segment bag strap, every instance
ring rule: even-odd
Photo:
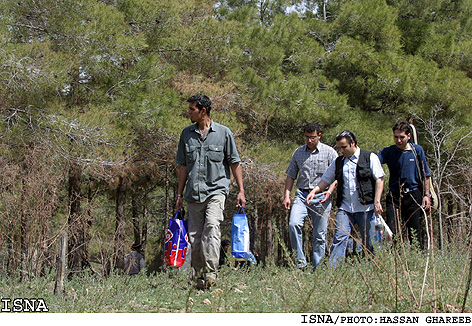
[[[177,219],[184,220],[184,215],[183,215],[184,213],[182,211],[183,209],[179,210],[176,213],[174,218]]]
[[[239,206],[238,209],[237,214],[241,214],[240,213],[242,209],[242,213],[245,214],[244,209],[242,206]]]
[[[424,178],[422,172],[423,172],[421,168],[422,164],[422,161],[420,166],[419,156],[414,146],[414,144],[410,144],[411,149],[414,154],[415,161],[418,172],[418,176],[421,184],[421,186],[424,190]]]

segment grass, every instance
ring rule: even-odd
[[[105,279],[91,275],[83,275],[66,282],[64,296],[60,298],[54,295],[54,274],[21,283],[11,278],[5,277],[0,278],[0,298],[43,298],[50,312],[60,313],[69,312],[107,313],[114,312],[147,312],[174,313],[193,312],[216,313],[294,313],[313,312],[384,313],[405,312],[460,312],[468,273],[467,249],[450,248],[435,252],[434,259],[430,259],[423,290],[427,254],[407,247],[396,252],[389,248],[378,248],[375,260],[353,258],[338,268],[321,266],[313,274],[302,273],[293,268],[272,266],[263,267],[257,266],[248,270],[234,270],[226,266],[220,271],[218,286],[206,291],[199,291],[188,285],[188,274],[177,270],[149,275],[141,274],[133,278],[115,274]],[[465,312],[472,312],[469,301],[466,306]]]

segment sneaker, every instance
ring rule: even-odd
[[[298,272],[302,272],[302,273],[306,271],[308,268],[307,264],[303,265],[298,265]]]

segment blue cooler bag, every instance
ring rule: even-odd
[[[239,206],[238,213],[233,215],[231,230],[231,253],[234,258],[239,261],[246,261],[249,257],[249,230],[248,221],[245,213],[243,208]],[[242,209],[242,214],[240,213]]]

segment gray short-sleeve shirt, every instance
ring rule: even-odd
[[[316,150],[313,152],[307,148],[307,144],[296,149],[286,171],[287,176],[293,179],[297,179],[297,187],[301,189],[313,189],[319,182],[322,176],[329,166],[338,156],[335,150],[331,147],[323,143],[319,142]]]
[[[187,167],[188,174],[184,198],[188,202],[203,202],[210,196],[219,194],[228,195],[231,174],[230,169],[230,165],[240,161],[233,135],[229,128],[212,121],[207,136],[203,139],[201,134],[196,124],[188,126],[182,131],[179,142],[176,159],[176,163]]]

